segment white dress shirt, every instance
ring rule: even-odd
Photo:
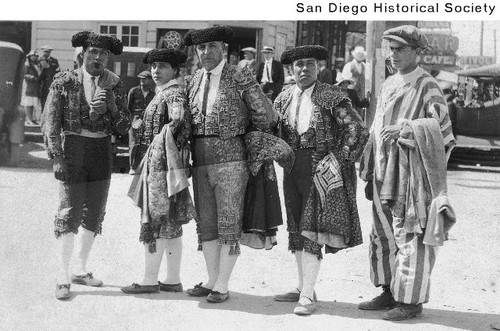
[[[272,64],[273,58],[269,58],[271,59],[265,61],[265,64],[263,68],[264,71],[262,77],[261,82],[264,83],[268,82],[270,83],[274,82],[272,80]],[[268,74],[269,72],[269,76]]]
[[[299,107],[300,105],[299,115],[297,123],[297,130],[299,134],[303,134],[310,126],[311,119],[313,112],[313,105],[311,97],[315,84],[303,91],[296,85],[293,92],[292,103],[291,101],[290,105],[287,110],[288,114],[289,122],[292,126],[295,123],[296,111],[298,105],[298,101],[300,92],[303,92],[301,98]]]
[[[210,82],[208,95],[207,108],[206,113],[207,115],[211,113],[214,104],[216,99],[219,85],[223,68],[226,62],[225,61],[221,61],[218,66],[211,70]],[[206,75],[207,71],[203,68],[203,76],[201,80],[200,88],[198,90],[198,100],[200,105],[204,104],[203,103],[203,93],[205,86],[206,79]]]

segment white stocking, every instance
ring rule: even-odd
[[[149,252],[149,248],[148,244],[144,244],[145,252],[145,269],[143,281],[138,284],[140,285],[158,285],[158,276],[163,255],[165,250],[166,244],[167,239],[156,239],[156,252],[152,253]]]
[[[238,255],[230,255],[229,253],[232,246],[226,245],[222,245],[220,249],[220,269],[218,277],[213,290],[222,293],[226,293],[228,290],[228,285],[231,274],[237,260]]]
[[[301,297],[306,297],[313,300],[314,287],[315,287],[321,264],[321,260],[315,255],[303,251],[302,261],[304,282],[301,294]]]
[[[172,284],[170,285],[181,283],[180,275],[182,254],[183,246],[182,241],[182,237],[171,239],[166,239],[166,247],[165,252],[167,263],[167,275],[163,283],[166,284]]]
[[[74,233],[67,233],[62,235],[56,239],[57,252],[58,262],[58,267],[59,269],[57,277],[57,284],[70,284],[69,271],[69,267],[74,247]]]
[[[296,260],[298,275],[298,282],[297,289],[298,291],[302,291],[303,283],[303,269],[302,262],[303,252],[301,251],[296,251],[294,254]]]
[[[208,282],[204,283],[202,287],[213,289],[217,280],[219,276],[219,268],[221,251],[221,247],[218,243],[218,239],[215,240],[202,242],[202,249],[204,256],[206,264],[208,276]]]
[[[95,240],[95,233],[86,229],[81,228],[81,234],[79,237],[80,241],[79,254],[77,258],[76,264],[75,275],[83,275],[87,274],[86,265],[92,248]]]

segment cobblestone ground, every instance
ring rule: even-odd
[[[432,278],[431,298],[422,317],[399,323],[383,321],[380,313],[357,310],[358,302],[372,298],[380,292],[370,284],[368,264],[368,237],[371,224],[371,209],[363,194],[363,184],[358,182],[358,198],[365,244],[324,258],[316,289],[319,300],[317,313],[307,318],[293,315],[294,304],[273,302],[272,295],[296,286],[295,262],[287,247],[285,227],[279,227],[278,245],[269,251],[258,251],[243,247],[230,284],[231,300],[221,304],[210,304],[202,298],[191,298],[185,293],[164,293],[148,295],[124,295],[119,288],[141,280],[143,269],[143,249],[138,241],[139,212],[126,195],[132,176],[119,173],[113,174],[103,235],[97,238],[88,268],[106,284],[101,289],[72,285],[73,298],[65,303],[54,299],[56,265],[52,222],[57,200],[57,185],[39,144],[28,142],[23,147],[22,167],[0,169],[0,256],[2,263],[0,267],[0,329],[5,330],[312,330],[328,328],[334,330],[488,330],[491,323],[500,319],[500,251],[499,247],[500,229],[500,168],[456,168],[448,172],[449,195],[458,214],[458,222],[452,230],[450,239],[440,250]],[[184,227],[184,253],[182,267],[182,278],[185,289],[207,279],[202,253],[196,251],[197,246],[194,222]],[[160,277],[166,275],[163,265]]]

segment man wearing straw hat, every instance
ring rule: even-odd
[[[264,93],[270,94],[272,102],[274,101],[283,88],[284,78],[284,71],[283,66],[281,62],[277,61],[273,58],[274,54],[274,48],[270,46],[264,46],[261,52],[264,58],[264,62],[261,62],[257,70],[257,75],[256,80],[260,83]]]
[[[353,60],[345,64],[342,71],[342,78],[351,78],[354,82],[354,88],[357,94],[359,99],[364,99],[365,73],[365,65],[364,61],[366,58],[366,54],[365,50],[363,46],[356,46],[351,52]]]

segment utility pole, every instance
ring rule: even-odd
[[[483,56],[483,47],[484,31],[484,21],[481,21],[480,30],[480,56]]]
[[[493,63],[496,64],[497,62],[497,38],[496,34],[497,30],[495,29],[493,30],[494,38],[494,59]]]
[[[382,35],[386,28],[386,21],[367,21],[366,30],[366,37],[367,57],[365,79],[365,94],[369,91],[371,96],[370,100],[370,104],[365,117],[366,126],[370,127],[374,118],[378,97],[378,93],[381,86],[385,79],[385,56],[382,52]]]

